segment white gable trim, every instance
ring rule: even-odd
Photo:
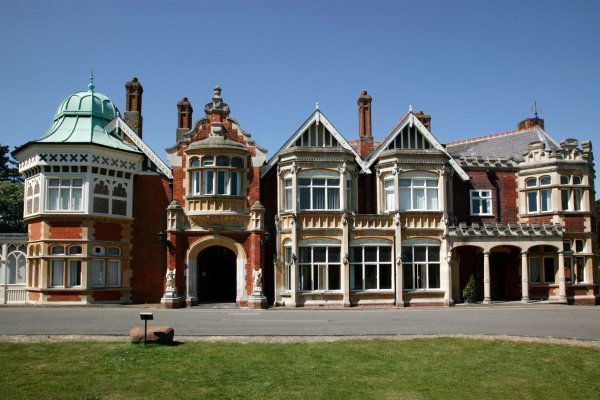
[[[168,179],[173,179],[171,170],[153,151],[119,116],[106,125],[104,129],[109,133],[113,131],[117,128],[121,129],[131,140],[157,167]]]
[[[283,150],[290,148],[307,128],[314,123],[320,123],[325,126],[336,140],[340,143],[341,147],[352,152],[355,156],[355,160],[364,172],[368,172],[368,168],[366,168],[365,163],[354,149],[321,112],[321,111],[317,109],[311,115],[274,155],[269,160],[265,168],[261,172],[261,177],[265,175],[277,162],[280,154]]]
[[[405,116],[398,124],[381,144],[368,160],[366,167],[369,168],[375,163],[380,155],[403,129],[408,125],[412,126],[416,126],[419,131],[429,142],[435,149],[445,154],[449,159],[450,164],[463,181],[469,180],[469,177],[456,161],[454,160],[443,146],[411,111],[405,115]]]

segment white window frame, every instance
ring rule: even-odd
[[[341,184],[345,183],[345,179],[341,179],[339,174],[325,173],[321,175],[314,174],[306,175],[300,175],[297,179],[297,201],[298,210],[307,211],[341,210],[341,190],[346,190],[341,188]],[[324,203],[323,208],[319,208],[315,207],[315,194],[316,190],[323,190],[324,194]],[[301,194],[308,189],[308,197],[309,207],[303,207],[302,202],[303,195]],[[330,202],[330,191],[334,194],[337,190],[337,205],[328,203],[333,201],[335,204],[335,196],[333,194]],[[320,181],[324,181],[321,185]],[[335,183],[332,181],[338,181]]]
[[[385,212],[391,212],[396,210],[396,198],[395,194],[396,190],[395,176],[387,176],[383,181],[383,186],[384,208]]]
[[[488,189],[471,189],[470,192],[470,215],[475,216],[493,216],[492,207],[493,203],[492,196],[492,190]],[[482,212],[484,204],[488,205],[487,206],[488,212]],[[478,205],[477,209],[475,209],[474,204],[476,201]]]
[[[91,205],[93,214],[106,215],[112,215],[118,217],[131,217],[131,199],[132,195],[131,190],[132,185],[128,182],[120,179],[116,180],[108,177],[100,176],[96,176],[93,180],[93,186],[91,191],[92,195],[92,203]],[[108,205],[107,212],[97,209],[94,204],[95,199],[104,200],[106,201]],[[95,193],[96,187],[101,182],[107,186],[108,194],[99,193]],[[115,213],[116,205],[117,201],[124,203],[125,214],[119,213]],[[120,186],[125,190],[125,196],[120,196],[115,193],[116,189]]]
[[[211,155],[202,157],[201,162],[196,163],[198,158],[191,159],[188,169],[191,185],[188,193],[192,196],[230,196],[239,197],[243,196],[243,182],[244,162],[242,157],[223,155]],[[219,160],[227,159],[226,165],[217,165]],[[233,166],[234,160],[239,160],[242,166]]]
[[[400,175],[399,183],[400,211],[440,211],[439,181],[439,177],[432,173],[408,173]],[[422,190],[423,206],[418,205],[417,195]],[[435,199],[435,207],[428,204]],[[406,197],[407,193],[409,205],[406,204]]]
[[[55,212],[62,213],[67,212],[80,213],[84,213],[85,211],[86,198],[85,193],[86,180],[84,176],[70,176],[66,177],[50,176],[45,179],[45,202],[44,210],[51,213]],[[68,203],[66,207],[63,203],[63,195],[65,195]],[[56,191],[55,201],[54,202],[50,193]],[[81,186],[74,186],[75,181],[81,181]],[[77,203],[75,195],[74,194],[79,192],[79,198]],[[58,181],[58,184],[57,184],[53,181]]]
[[[527,214],[537,214],[550,213],[553,211],[552,196],[552,181],[550,175],[544,175],[539,177],[530,177],[525,180],[525,184],[526,192],[525,190]],[[543,183],[541,182],[547,178],[548,183]]]
[[[7,255],[6,262],[7,273],[6,277],[8,285],[21,285],[26,283],[26,255],[24,251],[18,250],[14,250]]]
[[[72,245],[68,247],[65,254],[65,246],[61,245],[54,245],[50,249],[49,287],[62,288],[81,288],[82,284],[82,255],[82,249],[80,245]]]
[[[302,292],[322,292],[327,291],[336,292],[340,292],[342,288],[341,249],[340,245],[310,245],[308,246],[300,246],[298,261],[299,275],[298,290]],[[330,280],[331,268],[338,268],[338,284],[336,289]],[[325,261],[315,261],[315,249],[325,249]],[[332,256],[332,249],[336,249],[338,253],[338,261]],[[302,259],[306,252],[310,250],[310,260]]]
[[[409,291],[441,290],[441,252],[440,244],[426,244],[428,243],[404,245],[401,246],[403,277],[403,291]],[[415,248],[425,248],[425,260],[415,261]],[[437,265],[437,277],[438,285],[434,287],[431,283],[432,278],[429,276],[431,268],[436,268]],[[437,248],[438,260],[430,259],[431,248]],[[410,283],[407,275],[410,270]],[[424,268],[425,274],[421,273]],[[410,248],[410,258],[408,252]]]
[[[392,245],[384,245],[366,244],[364,245],[352,245],[350,248],[350,258],[349,262],[350,266],[350,291],[387,291],[394,290],[394,274],[392,258]],[[374,287],[368,287],[367,276],[367,269],[374,269],[375,271],[375,283]],[[382,270],[389,267],[389,287],[382,287]],[[376,259],[367,261],[365,255],[367,248],[375,248]],[[386,260],[382,253],[382,249],[386,249],[389,254]],[[357,288],[357,273],[360,277],[360,286]],[[360,254],[360,258],[356,256]]]

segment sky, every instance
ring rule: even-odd
[[[0,144],[14,147],[39,138],[49,129],[58,104],[71,93],[86,90],[91,67],[94,71],[96,90],[110,97],[121,111],[125,111],[125,83],[136,75],[143,86],[143,139],[161,157],[166,160],[165,149],[175,144],[177,101],[187,96],[195,110],[194,119],[202,118],[204,105],[210,101],[214,85],[221,85],[223,100],[230,105],[232,117],[272,156],[315,109],[315,103],[347,141],[357,139],[357,99],[363,89],[373,97],[372,112],[374,140],[382,140],[410,107],[432,115],[432,132],[441,143],[513,130],[520,120],[533,116],[531,108],[535,100],[548,133],[558,141],[571,137],[600,143],[600,0],[551,1],[504,0],[498,1],[327,1],[221,0],[217,1],[151,0],[56,1],[3,0],[0,16]]]

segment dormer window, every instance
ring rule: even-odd
[[[199,160],[196,157],[190,160],[191,195],[211,195],[240,196],[242,192],[241,183],[241,179],[244,163],[242,159],[238,157],[220,156],[206,156]]]

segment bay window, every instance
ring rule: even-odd
[[[360,291],[361,290],[379,290],[392,289],[392,279],[393,275],[392,271],[391,246],[354,246],[350,248],[350,290]]]
[[[93,200],[93,213],[108,214],[122,216],[126,216],[128,213],[128,184],[124,182],[114,181],[96,178],[94,179]]]
[[[539,178],[530,178],[526,180],[526,194],[527,212],[531,214],[535,213],[552,211],[552,207],[551,188],[550,189],[551,180],[550,176],[543,176]]]
[[[393,211],[396,209],[395,202],[395,182],[393,177],[384,179],[384,191],[385,207],[385,211]]]
[[[561,188],[561,210],[566,211],[582,211],[583,189],[582,187],[576,187],[582,184],[582,176],[573,176],[571,177],[562,175],[560,178],[561,186],[571,186]]]
[[[411,173],[402,175],[400,179],[400,211],[439,211],[438,188],[438,177],[433,174],[424,175]]]
[[[302,210],[340,210],[340,178],[317,177],[311,178],[304,177],[298,179],[299,207]]]
[[[572,242],[566,239],[563,243],[564,258],[565,266],[565,273],[566,283],[585,283],[585,257],[577,254],[583,252],[584,246],[583,240],[577,239]]]
[[[555,279],[558,269],[556,261],[556,252],[554,247],[550,246],[536,246],[529,251],[529,257],[528,261],[529,265],[529,277],[530,283],[556,283]]]
[[[242,172],[244,167],[243,160],[238,157],[229,158],[228,156],[220,156],[216,157],[210,156],[204,156],[201,163],[197,158],[193,158],[190,163],[189,168],[191,184],[190,191],[191,195],[217,195],[240,196],[242,192]]]
[[[51,178],[47,180],[47,194],[46,209],[49,211],[83,211],[83,179],[79,178],[75,179],[65,179]]]
[[[56,245],[51,247],[50,254],[52,257],[50,261],[50,278],[49,282],[51,287],[81,287],[82,259],[82,250],[81,246],[75,245],[69,247],[67,253],[65,253],[65,247],[61,245]]]
[[[117,247],[112,247],[107,249],[106,254],[107,258],[103,259],[95,259],[91,260],[91,266],[90,270],[91,276],[91,286],[95,288],[114,287],[121,287],[121,263],[120,259],[110,258],[113,257],[120,257],[122,251]]]
[[[341,290],[341,273],[340,246],[305,246],[299,248],[299,263],[300,275],[299,290],[304,291],[331,290]]]
[[[401,250],[403,270],[403,289],[408,290],[415,290],[436,289],[440,289],[440,249],[439,245],[416,245],[414,246],[402,246]]]

